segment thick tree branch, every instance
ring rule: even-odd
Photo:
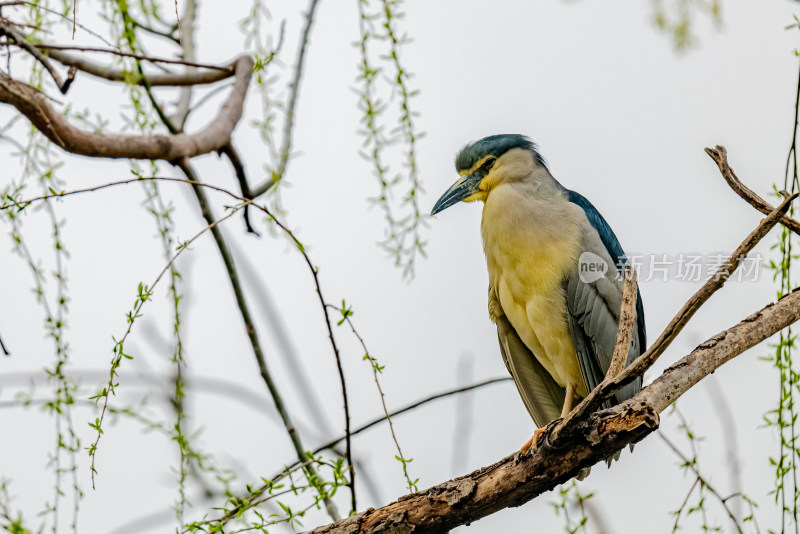
[[[241,56],[235,63],[235,84],[228,99],[222,106],[218,114],[206,128],[194,134],[160,135],[127,135],[100,133],[81,130],[69,124],[65,118],[48,103],[45,95],[28,85],[13,79],[0,71],[0,102],[11,104],[30,120],[47,138],[67,152],[93,157],[163,160],[173,162],[218,150],[230,142],[231,134],[241,118],[244,100],[248,89],[253,63],[249,56]]]
[[[512,455],[492,465],[421,492],[406,496],[382,508],[368,510],[339,522],[314,529],[313,534],[344,534],[390,532],[413,532],[417,534],[445,532],[457,526],[470,523],[507,507],[520,505],[570,479],[582,469],[607,458],[627,445],[640,440],[659,427],[659,414],[684,393],[723,364],[784,328],[800,319],[800,291],[795,290],[775,303],[770,304],[731,328],[711,338],[665,371],[662,375],[633,398],[613,408],[593,413],[579,423],[565,440],[561,448],[555,449],[545,435],[542,446],[531,456]]]

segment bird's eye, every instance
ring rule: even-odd
[[[495,162],[495,158],[490,158],[485,161],[481,167],[482,170],[487,172],[491,169]]]

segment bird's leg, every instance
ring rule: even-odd
[[[561,418],[566,418],[570,412],[572,408],[572,404],[575,390],[573,385],[571,383],[567,383],[566,392],[564,404],[562,409]]]
[[[522,447],[520,451],[521,456],[527,454],[532,447],[535,451],[538,447],[538,442],[541,436],[547,427],[543,427],[536,430],[530,440],[527,441]],[[562,409],[561,418],[565,418],[571,410],[574,397],[575,388],[571,383],[567,383],[565,399]]]

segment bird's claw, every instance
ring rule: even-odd
[[[520,455],[523,456],[536,451],[540,445],[539,442],[544,434],[546,427],[536,430],[531,438],[524,444],[520,450]]]

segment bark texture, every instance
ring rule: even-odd
[[[684,393],[723,364],[782,329],[800,319],[800,291],[796,290],[775,303],[770,304],[737,324],[704,342],[688,355],[664,371],[662,375],[633,398],[613,408],[593,413],[559,436],[559,448],[552,446],[548,437],[559,420],[552,422],[545,434],[540,447],[533,455],[521,456],[517,453],[472,473],[443,483],[421,492],[405,496],[382,508],[370,509],[341,521],[314,529],[313,534],[439,533],[472,522],[507,507],[520,505],[572,478],[582,469],[607,458],[631,443],[639,441],[659,427],[659,414]]]

